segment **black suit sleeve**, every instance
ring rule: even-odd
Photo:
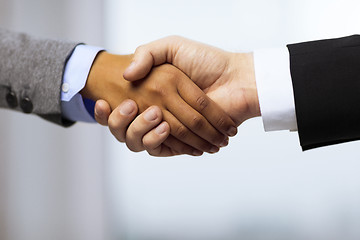
[[[288,45],[290,56],[290,66],[294,92],[296,113],[300,142],[303,150],[334,144],[346,142],[360,139],[360,35],[356,35],[348,37]]]

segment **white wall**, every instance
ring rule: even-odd
[[[168,159],[156,159],[143,154],[133,154],[109,138],[106,148],[109,159],[108,171],[109,191],[115,223],[112,229],[118,239],[194,240],[271,239],[359,239],[360,235],[360,178],[359,142],[350,143],[318,149],[303,153],[300,148],[297,133],[281,132],[265,133],[260,118],[249,121],[240,126],[238,135],[230,141],[230,145],[218,154],[199,158],[187,157],[176,157]],[[167,35],[176,34],[211,44],[227,50],[239,51],[282,46],[289,43],[360,33],[359,11],[359,1],[313,0],[290,1],[282,0],[225,0],[221,1],[203,0],[184,0],[180,1],[158,0],[134,0],[130,1],[105,0],[106,47],[118,53],[130,53],[139,45]]]

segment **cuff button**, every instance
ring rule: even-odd
[[[7,93],[6,98],[7,103],[10,108],[16,108],[18,105],[18,101],[15,93],[11,91]]]
[[[70,89],[70,85],[67,83],[63,83],[62,87],[62,91],[65,93],[68,93]]]
[[[20,103],[20,106],[24,113],[31,113],[33,109],[33,105],[31,100],[29,99],[31,98],[26,97],[22,99]]]

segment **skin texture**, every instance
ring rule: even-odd
[[[141,115],[136,116],[138,109],[136,103],[132,100],[128,99],[121,103],[112,113],[108,103],[103,100],[97,100],[95,108],[95,118],[101,125],[108,126],[108,119],[111,119],[112,125],[109,127],[115,137],[121,142],[126,142],[128,148],[133,151],[141,151],[146,150],[150,155],[157,156],[168,156],[166,149],[162,147],[162,144],[166,139],[170,133],[170,126],[162,120],[162,114],[160,108],[156,106],[151,106],[148,110],[152,111],[155,115],[155,119],[149,121],[145,116],[146,112],[139,114]],[[202,152],[197,150],[190,155],[198,156],[202,155]],[[160,121],[163,123],[159,125]]]
[[[204,151],[213,153],[218,151],[222,143],[228,139],[226,133],[236,125],[227,114],[199,89],[187,76],[172,65],[166,64],[153,68],[145,78],[135,82],[131,82],[127,81],[122,78],[124,70],[131,60],[131,56],[123,56],[110,54],[106,52],[102,52],[97,57],[90,72],[85,88],[80,93],[85,97],[95,101],[101,99],[107,101],[112,109],[113,109],[126,99],[132,99],[137,103],[139,113],[145,112],[143,116],[149,122],[154,122],[159,117],[164,119],[167,123],[158,127],[158,133],[163,137],[162,133],[167,131],[168,125],[170,128],[170,133],[161,145],[161,152],[163,156],[169,156],[181,153],[185,153],[195,155],[199,155]],[[110,128],[113,134],[115,133],[114,127],[119,125],[116,114],[114,118],[109,118],[109,122]],[[151,105],[159,106],[154,110],[150,110],[144,111]],[[131,150],[140,151],[144,149],[135,147]],[[154,148],[154,144],[150,141],[148,145]],[[124,115],[125,105],[122,110]],[[133,132],[143,131],[138,129]]]
[[[256,86],[252,53],[232,53],[184,38],[176,36],[172,36],[138,47],[135,53],[131,64],[124,73],[124,78],[130,81],[136,81],[142,78],[148,74],[152,67],[166,63],[170,63],[180,69],[202,89],[208,96],[222,107],[232,118],[237,125],[250,118],[260,116],[260,112]]]
[[[200,43],[180,37],[172,36],[138,47],[135,53],[131,64],[126,70],[123,77],[130,81],[137,81],[147,75],[153,67],[166,63],[172,64],[184,72],[189,77],[215,102],[219,104],[238,126],[246,120],[260,115],[260,111],[257,93],[253,61],[253,55],[250,53],[232,53]],[[126,139],[126,142],[137,143],[140,149],[142,140],[147,136],[146,133],[141,136]],[[145,126],[133,121],[127,130],[121,128],[121,131],[132,131],[133,128],[145,128]],[[161,138],[153,138],[154,142],[158,143]],[[103,118],[106,119],[108,116],[104,114]],[[104,103],[103,108],[108,108]],[[228,145],[224,141],[223,146]],[[126,132],[121,133],[126,135]]]

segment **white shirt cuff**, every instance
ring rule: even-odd
[[[254,51],[254,60],[256,81],[258,92],[260,108],[265,131],[287,130],[296,131],[297,127],[295,108],[293,89],[290,71],[290,61],[288,49],[285,46],[284,48],[272,49],[266,49]]]
[[[86,45],[78,45],[75,49],[68,61],[65,67],[63,81],[61,88],[61,97],[62,113],[63,117],[69,120],[73,121],[96,122],[90,114],[89,114],[84,105],[82,97],[79,93],[84,87],[86,83],[91,67],[98,53],[105,49],[98,47]]]

